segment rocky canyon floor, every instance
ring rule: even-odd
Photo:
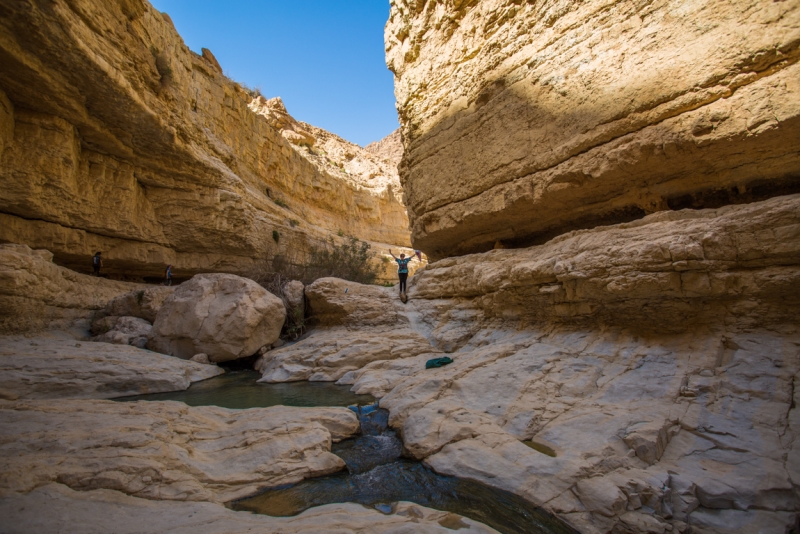
[[[798,507],[797,395],[795,384],[800,367],[800,336],[794,316],[800,247],[800,195],[745,205],[655,214],[636,222],[574,232],[537,247],[462,256],[432,263],[412,278],[406,305],[392,289],[326,278],[305,287],[306,302],[315,327],[296,343],[266,351],[256,364],[264,382],[333,381],[379,398],[407,453],[439,473],[467,478],[512,492],[558,515],[580,532],[789,532],[795,525]],[[77,340],[68,333],[30,333],[0,339],[2,442],[0,446],[0,506],[19,531],[56,531],[63,527],[63,515],[36,512],[69,508],[76,526],[94,516],[118,514],[144,521],[143,533],[202,524],[201,531],[268,529],[284,532],[312,531],[330,523],[345,532],[443,532],[443,514],[414,504],[401,504],[388,516],[353,504],[327,505],[284,520],[229,511],[221,505],[265,488],[340,471],[344,462],[331,452],[332,443],[353,436],[359,428],[355,413],[345,408],[257,408],[245,410],[187,406],[177,402],[121,403],[98,399],[188,387],[190,382],[220,373],[219,368],[123,345]],[[46,280],[62,276],[43,253],[7,246],[2,253],[28,267],[27,275],[41,281],[22,294],[6,291],[6,301],[36,307],[37,298],[48,299]],[[88,321],[87,289],[108,281],[72,274],[61,299],[75,302]],[[447,355],[455,362],[439,369],[425,369],[426,360]],[[467,521],[470,531],[489,532],[488,527]],[[80,315],[75,309],[63,308],[64,321]]]
[[[367,438],[391,444],[391,460],[415,472],[482,488],[471,500],[508,497],[564,522],[559,534],[797,534],[800,530],[800,320],[800,1],[540,0],[391,0],[384,35],[385,60],[394,77],[399,130],[364,148],[292,117],[280,99],[231,81],[210,50],[190,51],[169,16],[143,0],[23,0],[0,3],[0,431],[0,533],[65,532],[488,533],[503,530],[487,519],[463,517],[433,500],[393,497],[384,503],[291,503],[293,518],[253,514],[236,507],[257,494],[287,490],[373,473],[374,461],[355,444]],[[252,388],[326,387],[348,399],[321,405],[245,404],[240,408],[138,398],[212,384],[236,366],[246,368]],[[333,257],[347,246],[378,253],[349,262],[376,268],[376,284],[397,280],[390,252],[421,249],[402,301],[395,288],[359,284],[308,271],[321,256]],[[364,424],[365,409],[345,407],[356,394],[369,394],[369,413],[380,414],[380,434]],[[104,278],[79,274],[101,250]],[[169,271],[177,286],[155,286]],[[446,366],[428,368],[429,360],[446,358]]]

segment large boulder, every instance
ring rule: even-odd
[[[109,301],[104,309],[105,313],[111,316],[128,316],[141,318],[151,323],[154,322],[158,312],[164,301],[175,291],[176,287],[155,286],[148,288],[130,292],[115,298]]]
[[[392,292],[384,288],[352,282],[330,277],[317,280],[305,288],[305,295],[308,300],[311,318],[317,323],[323,325],[371,326],[395,324],[398,320],[398,316],[391,298]]]
[[[252,355],[261,347],[277,341],[285,319],[286,312],[282,301],[251,280],[228,274],[201,274],[180,285],[163,304],[153,325],[147,345],[152,350],[187,359],[199,353],[207,354],[212,362],[228,361]]]

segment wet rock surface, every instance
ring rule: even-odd
[[[417,462],[400,459],[403,447],[393,431],[387,427],[388,412],[374,405],[355,408],[361,424],[361,436],[340,442],[331,450],[346,461],[349,475],[336,475],[302,482],[298,484],[269,490],[257,496],[234,503],[234,509],[278,516],[293,515],[314,507],[333,502],[355,502],[370,506],[385,514],[397,513],[404,508],[406,499],[422,506],[431,506],[448,514],[438,522],[443,526],[456,530],[470,527],[471,521],[479,521],[505,534],[575,534],[574,530],[534,505],[510,493],[475,482],[438,475]]]
[[[462,534],[495,534],[495,530],[464,517],[406,502],[397,503],[388,514],[355,503],[333,504],[316,507],[294,517],[276,517],[232,511],[219,504],[206,502],[173,502],[155,501],[131,497],[116,491],[105,490],[75,491],[61,484],[48,484],[25,494],[13,493],[0,499],[0,509],[5,521],[4,530],[10,534],[25,534],[32,532],[78,531],[88,533],[108,533],[132,534],[173,532],[178,534],[215,533],[224,532],[233,534],[259,532],[305,533],[334,532],[348,534],[377,534],[396,533],[451,534],[455,528]],[[42,508],[47,510],[46,514],[41,513]]]
[[[394,431],[388,428],[388,411],[379,409],[377,405],[353,407],[360,421],[361,436],[356,439],[342,441],[333,447],[332,452],[344,460],[349,473],[356,474],[367,472],[380,465],[384,465],[400,458],[403,454],[403,444]]]

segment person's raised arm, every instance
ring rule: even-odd
[[[397,260],[397,258],[392,252],[390,248],[389,250],[389,254],[396,260]]]

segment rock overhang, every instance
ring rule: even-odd
[[[537,6],[501,0],[485,0],[458,8],[396,2],[386,32],[387,62],[396,75],[395,87],[406,150],[400,172],[412,226],[412,243],[435,259],[501,247],[528,246],[570,230],[628,221],[656,211],[686,207],[718,207],[723,203],[745,202],[798,191],[800,160],[794,147],[800,134],[800,109],[798,102],[798,10],[795,6],[754,8],[698,2],[637,8],[628,4],[591,2],[558,9],[551,1]],[[703,29],[677,22],[704,19]]]

